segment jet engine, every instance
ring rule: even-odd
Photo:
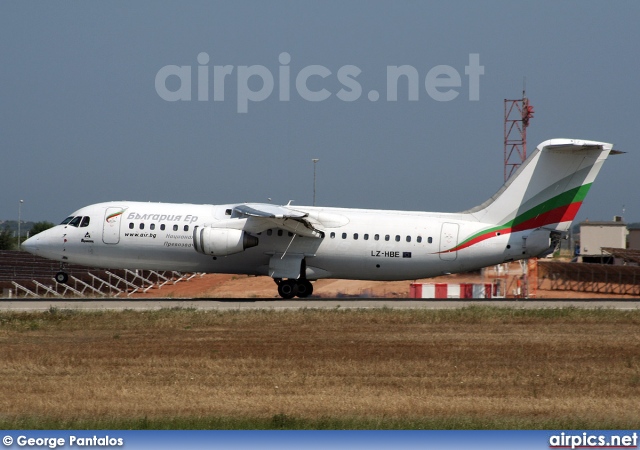
[[[206,255],[217,256],[226,256],[241,252],[247,249],[258,245],[259,241],[257,237],[247,234],[242,230],[227,228],[219,228],[203,227],[195,226],[193,234],[193,242],[195,250]]]

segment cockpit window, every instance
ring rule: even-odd
[[[62,224],[60,225],[65,225],[69,223],[74,217],[75,216],[71,216],[69,217],[68,217],[60,223]]]
[[[78,227],[82,219],[82,216],[75,216],[69,223],[69,225],[76,227]]]
[[[89,226],[90,221],[90,217],[88,216],[84,216],[82,219],[80,226],[81,227],[85,227]]]

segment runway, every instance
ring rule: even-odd
[[[474,306],[486,306],[521,309],[575,308],[596,309],[640,310],[640,300],[629,301],[596,299],[590,300],[489,300],[441,300],[349,299],[272,300],[236,299],[187,299],[181,300],[169,299],[122,300],[118,299],[52,300],[13,300],[5,299],[0,301],[0,311],[45,311],[52,308],[85,311],[116,310],[152,310],[176,308],[185,308],[201,310],[253,310],[257,309],[284,310],[308,308],[319,309],[364,309],[381,308],[404,309],[453,309]]]

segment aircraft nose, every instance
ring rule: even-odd
[[[22,248],[30,253],[34,253],[35,254],[39,249],[38,245],[39,243],[39,239],[37,235],[32,237],[31,237],[24,241],[21,245]]]

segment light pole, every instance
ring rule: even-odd
[[[19,200],[18,219],[18,243],[19,251],[21,248],[21,207],[24,202],[25,201],[21,199]]]
[[[316,202],[316,164],[319,160],[318,158],[314,158],[312,159],[314,171],[313,186],[313,206],[315,206]]]

